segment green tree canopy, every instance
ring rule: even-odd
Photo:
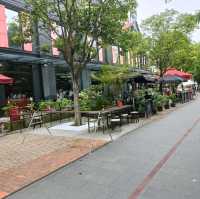
[[[171,66],[179,68],[183,68],[187,66],[191,59],[189,55],[191,50],[192,43],[190,39],[190,35],[197,26],[197,24],[194,15],[190,14],[181,14],[175,10],[166,10],[158,15],[154,15],[146,20],[142,23],[142,28],[145,34],[149,36],[149,40],[151,44],[149,53],[151,60],[152,64],[158,66],[162,75],[167,67]]]
[[[197,26],[196,19],[196,15],[185,13],[181,14],[177,11],[172,9],[168,10],[166,10],[157,15],[154,15],[148,18],[142,22],[142,29],[145,34],[152,37],[156,37],[159,36],[160,33],[174,30],[182,32],[186,34],[189,34],[194,31],[194,30]]]
[[[119,1],[117,0],[95,0],[97,1],[89,0],[50,0],[26,0],[27,4],[31,10],[31,14],[34,18],[40,22],[40,28],[54,32],[57,36],[57,40],[56,45],[63,54],[63,56],[71,71],[73,87],[75,116],[75,123],[79,125],[80,124],[79,101],[78,97],[79,93],[79,80],[82,69],[86,67],[86,64],[96,57],[98,51],[97,49],[102,47],[107,44],[111,44],[115,43],[116,39],[123,29],[124,24],[128,17],[128,12],[134,11],[136,6],[136,0]]]
[[[182,32],[176,31],[171,31],[169,32],[165,32],[161,33],[159,37],[155,40],[152,41],[152,47],[150,53],[152,60],[155,61],[161,72],[161,76],[164,73],[166,68],[170,66],[177,67],[181,67],[184,62],[184,58],[188,57],[187,56],[187,51],[188,53],[190,45],[190,41],[188,37],[184,34]]]

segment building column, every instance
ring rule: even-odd
[[[33,85],[33,93],[34,101],[38,102],[39,101],[43,98],[43,89],[42,82],[41,67],[40,65],[32,65],[32,69]]]
[[[108,46],[108,47],[104,49],[104,53],[105,63],[108,64],[112,64],[113,60],[112,51],[112,46]]]
[[[6,101],[5,92],[5,85],[0,85],[0,106],[5,105],[5,99]]]
[[[43,94],[45,99],[56,99],[57,97],[56,84],[56,80],[55,67],[52,65],[51,65],[46,64],[42,65],[42,76],[43,90]]]
[[[89,69],[85,68],[85,70],[84,68],[81,74],[81,89],[85,89],[89,87],[91,84],[91,71]]]

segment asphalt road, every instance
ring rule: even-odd
[[[198,99],[169,114],[164,118],[147,125],[125,136],[101,149],[74,163],[56,172],[7,198],[10,199],[137,199],[199,199],[200,197],[200,104],[200,97]]]

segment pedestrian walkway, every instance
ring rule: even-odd
[[[106,142],[102,140],[88,139],[82,139],[70,138],[58,136],[43,135],[25,134],[19,134],[19,133],[0,138],[0,199],[7,195],[33,182],[34,181],[43,177],[55,170],[81,157],[105,144]]]
[[[199,199],[200,191],[199,189],[200,185],[200,161],[199,157],[200,149],[200,134],[199,130],[200,126],[200,98],[172,112],[160,119],[146,125],[106,146],[99,150],[69,165],[47,177],[18,192],[7,198],[12,199],[67,199],[138,199],[190,199]]]

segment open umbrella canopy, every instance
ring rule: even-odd
[[[8,77],[4,75],[0,74],[0,84],[12,84],[14,80],[13,79],[13,78]]]
[[[184,78],[189,80],[192,79],[192,74],[191,74],[187,72],[182,72],[184,77],[186,77]]]
[[[182,82],[184,81],[184,79],[180,77],[173,75],[175,76],[164,75],[166,76],[161,77],[159,80],[159,82],[165,83],[169,83]]]
[[[184,79],[191,79],[192,78],[192,74],[177,70],[178,69],[173,68],[169,68],[165,73],[164,76],[176,76],[180,77]]]

